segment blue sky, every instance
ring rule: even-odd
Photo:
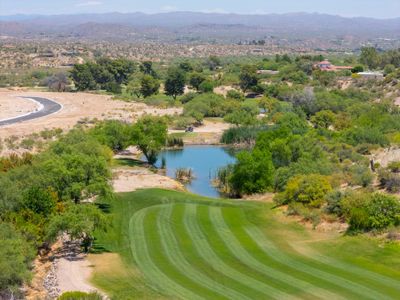
[[[0,0],[0,14],[4,15],[17,14],[21,13],[26,14],[60,14],[83,13],[101,13],[114,11],[125,12],[134,12],[138,11],[150,13],[174,11],[190,11],[236,13],[246,13],[255,14],[299,12],[314,12],[334,14],[345,16],[363,16],[381,18],[387,18],[400,17],[400,0],[199,0],[170,0],[168,1],[156,0],[58,0]]]

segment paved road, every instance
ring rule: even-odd
[[[57,112],[62,109],[62,105],[54,101],[45,98],[39,97],[20,97],[23,98],[32,99],[42,105],[42,109],[38,111],[25,115],[12,118],[6,120],[0,121],[0,126],[10,125],[13,124],[26,121],[35,119],[49,115],[54,113]]]

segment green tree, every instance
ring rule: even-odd
[[[144,61],[140,66],[140,70],[143,74],[152,76],[156,78],[158,78],[157,74],[156,73],[153,68],[153,65],[151,61]]]
[[[233,168],[233,172],[229,180],[230,184],[235,192],[239,195],[256,193],[260,192],[264,192],[271,188],[273,184],[274,172],[274,167],[272,161],[271,152],[255,149],[254,151],[250,152],[245,151],[241,152],[237,155],[237,161]]]
[[[115,152],[121,151],[125,149],[132,144],[131,138],[130,136],[131,126],[116,120],[107,120],[98,124],[92,129],[90,130],[90,134],[96,138],[101,144],[106,145]]]
[[[87,252],[91,246],[93,239],[93,234],[96,229],[103,229],[107,223],[107,220],[105,216],[98,207],[92,204],[74,204],[69,206],[65,212],[52,218],[48,227],[47,240],[53,241],[60,235],[64,233],[68,234],[73,239],[82,240],[85,252]]]
[[[39,187],[34,186],[29,188],[24,192],[23,199],[23,208],[28,209],[37,214],[42,214],[40,215],[47,216],[53,214],[55,211],[57,199],[55,198],[53,193],[49,190],[45,190]]]
[[[221,61],[218,57],[214,56],[210,56],[206,61],[206,65],[207,65],[210,71],[212,71],[216,70],[217,67],[221,66]]]
[[[143,75],[140,81],[140,92],[145,98],[158,93],[159,92],[160,84],[158,80],[152,76],[150,75]]]
[[[167,72],[167,76],[165,82],[165,94],[169,96],[171,96],[175,99],[177,98],[176,97],[183,94],[184,92],[186,78],[185,77],[185,73],[180,69],[175,67],[171,67]]]
[[[380,64],[380,57],[378,51],[373,47],[364,47],[361,49],[360,62],[363,64],[367,66],[372,69],[376,69]]]
[[[138,121],[134,126],[132,133],[132,138],[135,143],[145,156],[149,164],[154,164],[157,160],[157,156],[160,150],[165,146],[167,138],[167,126],[163,118],[159,117],[150,116],[146,116],[138,120]]]
[[[200,86],[206,79],[206,78],[203,74],[195,72],[194,72],[189,75],[189,83],[192,87],[198,91]]]
[[[137,96],[135,97],[139,98],[142,96],[141,87],[142,87],[141,82],[141,77],[143,76],[134,76],[134,77],[130,79],[126,88],[127,92],[132,95]]]
[[[200,84],[199,88],[199,92],[200,91],[203,93],[212,93],[214,89],[214,82],[213,82],[210,80],[205,80]]]
[[[35,252],[32,246],[9,224],[2,222],[0,224],[0,282],[0,295],[7,297],[4,299],[12,299],[11,294],[15,297],[14,299],[22,299],[22,295],[20,295],[20,286],[31,278],[30,267],[31,267],[30,262],[35,256]]]
[[[90,66],[87,64],[77,64],[75,65],[74,65],[71,71],[71,76],[75,85],[76,89],[79,91],[90,90],[96,89],[96,82],[91,72]]]
[[[239,84],[244,93],[253,87],[255,87],[258,83],[257,68],[253,65],[247,65],[243,66],[239,75],[239,80],[240,80]]]

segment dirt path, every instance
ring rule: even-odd
[[[97,289],[90,284],[89,281],[92,271],[92,267],[90,261],[86,260],[86,256],[81,255],[70,259],[62,258],[57,261],[57,269],[56,273],[58,285],[61,294],[68,291],[79,291],[88,292],[97,291]]]

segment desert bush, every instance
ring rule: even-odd
[[[35,145],[35,141],[33,139],[29,138],[27,138],[23,139],[20,143],[20,147],[26,149],[30,150],[33,149],[34,145]]]
[[[400,191],[400,174],[394,173],[393,173],[388,170],[382,169],[384,170],[379,170],[378,174],[378,178],[380,183],[380,186],[390,192],[395,193]]]
[[[284,203],[288,204],[294,202],[298,202],[310,207],[320,207],[325,199],[326,194],[330,192],[332,189],[331,185],[326,177],[321,175],[313,174],[308,175],[301,175],[294,177],[289,180],[283,193]],[[281,200],[282,198],[278,199]]]
[[[343,198],[341,205],[343,213],[350,226],[350,230],[382,230],[391,226],[396,226],[400,224],[400,202],[395,197],[381,193],[370,194],[362,192],[352,193]]]

